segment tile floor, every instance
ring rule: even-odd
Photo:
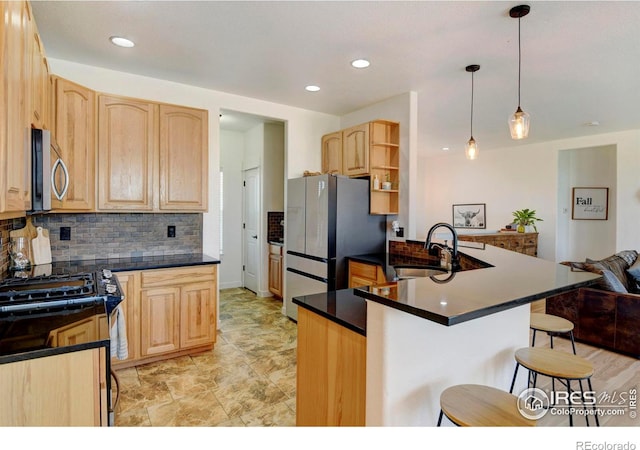
[[[155,427],[178,426],[295,426],[296,324],[281,313],[282,301],[271,298],[259,298],[249,291],[238,288],[220,290],[220,316],[221,328],[218,332],[217,343],[212,351],[192,356],[187,356],[117,371],[121,387],[121,394],[116,413],[116,426],[151,426]]]
[[[271,298],[259,298],[249,291],[238,288],[220,291],[220,328],[217,342],[213,350],[202,354],[177,358],[118,371],[121,387],[121,395],[116,417],[116,427],[165,427],[198,426],[241,427],[295,426],[296,362],[296,324],[281,313],[282,301]],[[633,389],[637,390],[640,377],[640,360],[582,344],[577,342],[578,354],[586,358],[594,364],[593,387],[600,392],[629,392]],[[622,416],[603,417],[600,424],[605,427],[640,427],[640,419],[626,414]],[[567,427],[568,418],[548,415],[539,422],[542,427]],[[557,349],[570,352],[570,342],[565,339],[557,339]],[[548,347],[549,341],[542,336],[536,345]],[[585,427],[583,420],[576,420],[576,427]]]

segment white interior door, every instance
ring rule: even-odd
[[[244,287],[258,294],[259,286],[259,273],[260,237],[259,228],[260,206],[259,197],[260,193],[259,174],[259,168],[255,168],[244,171],[243,207],[243,270],[243,281]]]

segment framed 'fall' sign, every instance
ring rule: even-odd
[[[608,220],[608,194],[609,188],[603,187],[574,187],[572,197],[572,219],[577,220]]]

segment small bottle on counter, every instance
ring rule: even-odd
[[[380,182],[378,177],[376,173],[374,176],[373,183],[373,189],[375,190],[379,190],[380,188]]]

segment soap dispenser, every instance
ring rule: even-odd
[[[374,176],[373,183],[373,190],[379,190],[380,188],[380,182],[378,177],[376,173]]]
[[[442,249],[441,247],[440,256],[440,263],[441,267],[447,269],[447,270],[451,270],[452,264],[451,265],[452,259],[452,255],[448,248],[447,243],[445,240],[445,245]]]

